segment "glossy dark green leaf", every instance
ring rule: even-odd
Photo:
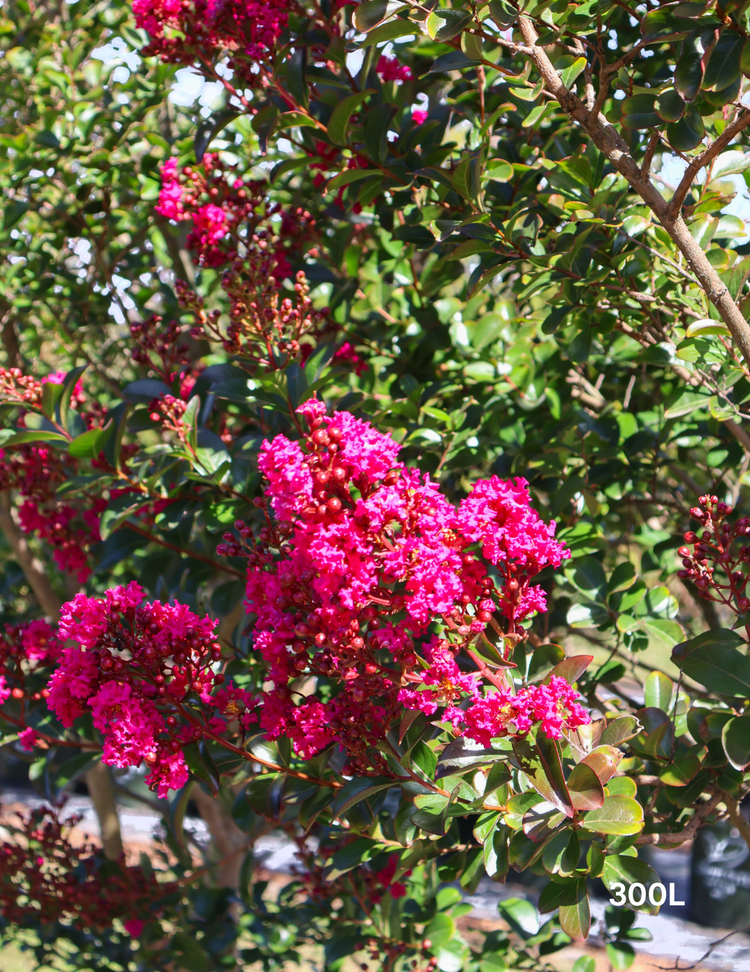
[[[672,652],[672,658],[687,676],[704,686],[707,690],[734,697],[750,697],[750,658],[739,649],[744,643],[737,633],[726,629],[719,629],[704,633],[695,638],[677,645]]]
[[[327,126],[328,134],[333,144],[346,144],[347,129],[352,116],[366,99],[370,95],[374,92],[374,89],[368,89],[364,91],[355,93],[346,97],[336,105]]]
[[[684,115],[680,120],[667,126],[667,136],[670,143],[675,150],[682,152],[690,151],[698,146],[705,136],[705,127],[701,115],[693,105],[688,105]]]
[[[379,24],[386,18],[388,10],[388,4],[387,0],[366,0],[356,6],[353,17],[354,23],[358,30],[365,32],[371,30]]]
[[[709,57],[702,83],[702,88],[709,91],[718,92],[727,88],[736,81],[740,73],[740,61],[743,48],[745,44],[745,38],[729,30],[724,30],[712,50]]]
[[[677,16],[675,10],[676,4],[668,4],[662,9],[650,11],[644,16],[641,22],[641,31],[644,41],[651,42],[667,37],[678,37],[688,29],[684,19]]]
[[[661,120],[656,112],[655,104],[656,99],[655,95],[639,94],[625,99],[622,103],[622,113],[621,122],[624,127],[631,129],[645,129],[658,126]]]
[[[690,33],[683,42],[680,55],[675,67],[674,82],[676,91],[685,102],[693,102],[697,96],[703,80],[705,68],[702,45],[697,33]]]
[[[373,160],[383,162],[387,159],[388,143],[388,133],[392,119],[396,110],[395,106],[388,103],[383,103],[369,110],[365,118],[364,127],[364,140],[368,153]]]
[[[726,724],[722,732],[722,743],[729,762],[738,770],[745,770],[750,764],[750,714],[730,719]]]
[[[659,117],[664,121],[673,123],[679,120],[682,116],[685,110],[685,102],[678,92],[673,89],[669,89],[658,96],[655,105],[655,110]]]
[[[429,36],[434,40],[445,43],[458,35],[471,22],[471,13],[467,10],[443,7],[434,9],[428,16],[425,22],[425,27]]]
[[[211,142],[222,129],[240,114],[236,109],[225,109],[212,114],[208,118],[201,121],[196,131],[194,142],[194,150],[196,161],[200,163]]]

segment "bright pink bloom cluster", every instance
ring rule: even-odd
[[[99,528],[100,515],[106,507],[106,500],[98,498],[93,500],[88,508],[77,509],[67,504],[53,503],[47,508],[42,508],[33,500],[25,500],[18,509],[20,528],[27,534],[35,534],[50,544],[55,562],[62,571],[74,575],[80,583],[85,583],[91,573],[87,552],[87,547],[100,541]]]
[[[428,111],[421,109],[413,109],[411,115],[412,119],[415,125],[420,126],[427,120],[428,116]]]
[[[107,591],[103,600],[80,594],[61,608],[60,637],[75,640],[78,644],[64,649],[60,665],[49,681],[48,705],[66,727],[85,713],[90,713],[104,740],[104,762],[121,767],[147,764],[151,770],[146,782],[163,796],[187,783],[188,773],[182,751],[186,744],[207,735],[234,733],[244,732],[254,719],[252,695],[230,684],[224,687],[225,676],[219,671],[221,650],[214,636],[215,620],[198,617],[183,604],[143,603],[145,591],[136,582]],[[199,700],[203,717],[197,717],[194,702]],[[193,703],[190,710],[183,703]]]
[[[535,724],[540,724],[544,734],[551,739],[560,739],[563,727],[574,728],[590,722],[590,716],[579,703],[579,695],[563,677],[552,675],[547,685],[534,685],[523,688],[515,696],[509,690],[495,689],[482,698],[477,698],[467,710],[454,708],[446,711],[446,718],[456,725],[465,724],[462,734],[471,738],[483,745],[489,747],[493,738],[526,735]]]
[[[401,64],[397,57],[390,57],[385,55],[381,55],[377,64],[376,71],[383,81],[395,81],[404,82],[410,80],[412,77],[411,69],[406,65]]]
[[[522,478],[505,482],[494,476],[490,479],[475,484],[469,497],[461,504],[458,514],[459,527],[465,536],[481,544],[483,556],[498,569],[505,579],[504,594],[501,600],[501,607],[506,617],[521,620],[533,612],[546,612],[546,598],[540,586],[529,586],[528,581],[547,566],[559,567],[563,560],[570,557],[570,552],[554,538],[556,523],[545,524],[529,505],[528,482]]]
[[[332,359],[334,364],[351,368],[357,376],[362,375],[367,369],[367,364],[359,355],[350,342],[346,341],[336,351]]]
[[[254,64],[267,58],[287,25],[290,6],[289,0],[134,0],[133,9],[137,26],[145,29],[152,39],[142,52],[147,56],[157,55],[167,62],[191,63],[200,57],[218,57],[225,51],[230,54],[229,66],[249,84],[258,84],[258,77],[252,70]]]
[[[40,735],[27,724],[30,706],[48,696],[48,691],[44,687],[51,668],[59,658],[63,650],[63,645],[54,629],[44,619],[37,619],[30,622],[5,626],[0,639],[0,719],[10,723],[19,734],[19,743],[25,750],[33,750]]]
[[[192,228],[186,241],[188,249],[196,250],[201,266],[217,267],[237,258],[237,232],[242,225],[256,222],[255,213],[264,202],[261,182],[246,182],[232,175],[231,170],[227,170],[217,155],[206,153],[201,167],[179,167],[176,158],[171,157],[161,166],[162,186],[156,208],[157,213],[173,221],[192,221]]]
[[[222,284],[230,297],[245,264],[255,255],[270,261],[264,275],[279,281],[293,275],[289,256],[298,257],[303,247],[315,234],[315,222],[308,211],[300,207],[284,209],[277,204],[267,205],[265,193],[266,184],[260,181],[245,181],[235,176],[231,168],[223,164],[218,155],[206,153],[200,166],[179,167],[176,158],[171,157],[161,166],[162,186],[155,211],[168,219],[179,222],[189,221],[193,224],[186,241],[188,249],[196,251],[200,266],[217,267],[234,262]],[[237,259],[240,239],[249,256],[242,260]]]
[[[247,608],[256,615],[254,644],[266,662],[274,688],[265,694],[260,724],[270,737],[290,736],[298,754],[306,758],[336,739],[348,751],[350,772],[385,771],[374,745],[406,705],[432,715],[439,706],[448,706],[457,725],[460,700],[482,701],[474,644],[488,635],[503,646],[503,631],[495,614],[499,603],[509,632],[530,612],[530,602],[544,602],[530,585],[531,578],[547,564],[558,564],[568,554],[530,506],[526,482],[481,481],[456,509],[429,477],[398,462],[399,444],[346,411],[327,416],[324,404],[311,399],[298,409],[311,430],[298,442],[281,435],[262,445],[259,466],[268,481],[267,496],[273,513],[252,543],[252,530],[239,522],[240,542],[229,536],[219,552],[248,558]],[[328,685],[324,700],[314,695],[296,699],[290,683],[306,672]],[[500,575],[500,589],[471,548],[478,544]],[[441,638],[429,634],[436,623],[445,631]]]
[[[54,559],[60,569],[75,576],[83,584],[91,573],[86,549],[99,541],[99,517],[106,503],[100,499],[92,501],[86,506],[60,502],[56,496],[56,489],[71,473],[67,465],[70,461],[64,454],[41,445],[24,444],[9,450],[0,450],[0,489],[17,490],[22,498],[18,511],[20,528],[27,534],[35,534],[52,546]]]
[[[52,546],[54,559],[60,569],[75,576],[80,583],[85,582],[91,573],[86,549],[99,541],[99,516],[106,504],[101,500],[69,503],[61,502],[56,495],[56,489],[74,473],[76,462],[64,453],[42,445],[22,444],[0,451],[0,490],[16,490],[21,498],[18,513],[21,529],[28,534],[35,534]],[[25,410],[41,412],[43,389],[46,384],[62,385],[66,372],[55,372],[39,380],[22,374],[18,369],[0,369],[0,400],[19,405]],[[89,412],[81,412],[80,407],[87,400],[79,378],[71,392],[70,406],[77,409],[87,429],[101,427],[102,408],[97,403]]]

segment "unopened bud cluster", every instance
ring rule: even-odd
[[[703,528],[700,532],[690,531],[684,534],[685,545],[679,548],[678,553],[682,560],[682,568],[678,572],[678,577],[692,581],[697,589],[698,596],[704,599],[720,602],[739,614],[745,614],[750,608],[750,601],[746,591],[750,566],[750,546],[743,542],[750,537],[750,518],[745,515],[732,524],[727,518],[733,513],[733,508],[713,495],[704,495],[699,497],[698,505],[690,510],[692,518],[700,523]]]

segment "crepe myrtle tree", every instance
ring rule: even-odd
[[[0,652],[1,742],[50,806],[16,821],[0,857],[2,935],[83,968],[269,968],[319,955],[333,969],[352,956],[365,969],[553,968],[553,952],[590,934],[590,890],[660,882],[642,848],[683,846],[703,825],[727,818],[750,840],[742,809],[750,751],[748,447],[744,221],[726,210],[749,163],[744,147],[745,5],[513,4],[458,5],[151,2],[99,5],[9,5],[2,30],[4,249],[2,408],[3,631]],[[163,813],[165,844],[151,862],[122,856],[111,804],[103,851],[71,839],[59,797],[94,766],[103,782]],[[520,897],[502,902],[497,930],[464,938],[457,923],[480,880],[509,881],[520,871],[539,878],[538,910]],[[609,909],[597,932],[617,969],[632,964],[636,912],[659,910],[648,895],[642,904]],[[273,894],[253,860],[255,842],[278,830],[297,850],[294,880]],[[183,110],[167,98],[176,71],[187,66],[213,84],[213,106]],[[214,842],[201,847],[184,820],[192,803],[206,816]]]

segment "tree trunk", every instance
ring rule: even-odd
[[[100,762],[85,773],[85,779],[94,808],[100,825],[102,844],[105,857],[110,860],[118,860],[123,853],[123,846],[112,778],[110,769],[104,763]]]
[[[214,870],[217,885],[237,890],[239,886],[239,875],[244,854],[238,849],[248,843],[248,837],[237,826],[218,798],[214,798],[205,792],[200,785],[196,785],[191,796],[208,828],[218,860],[229,857]]]

